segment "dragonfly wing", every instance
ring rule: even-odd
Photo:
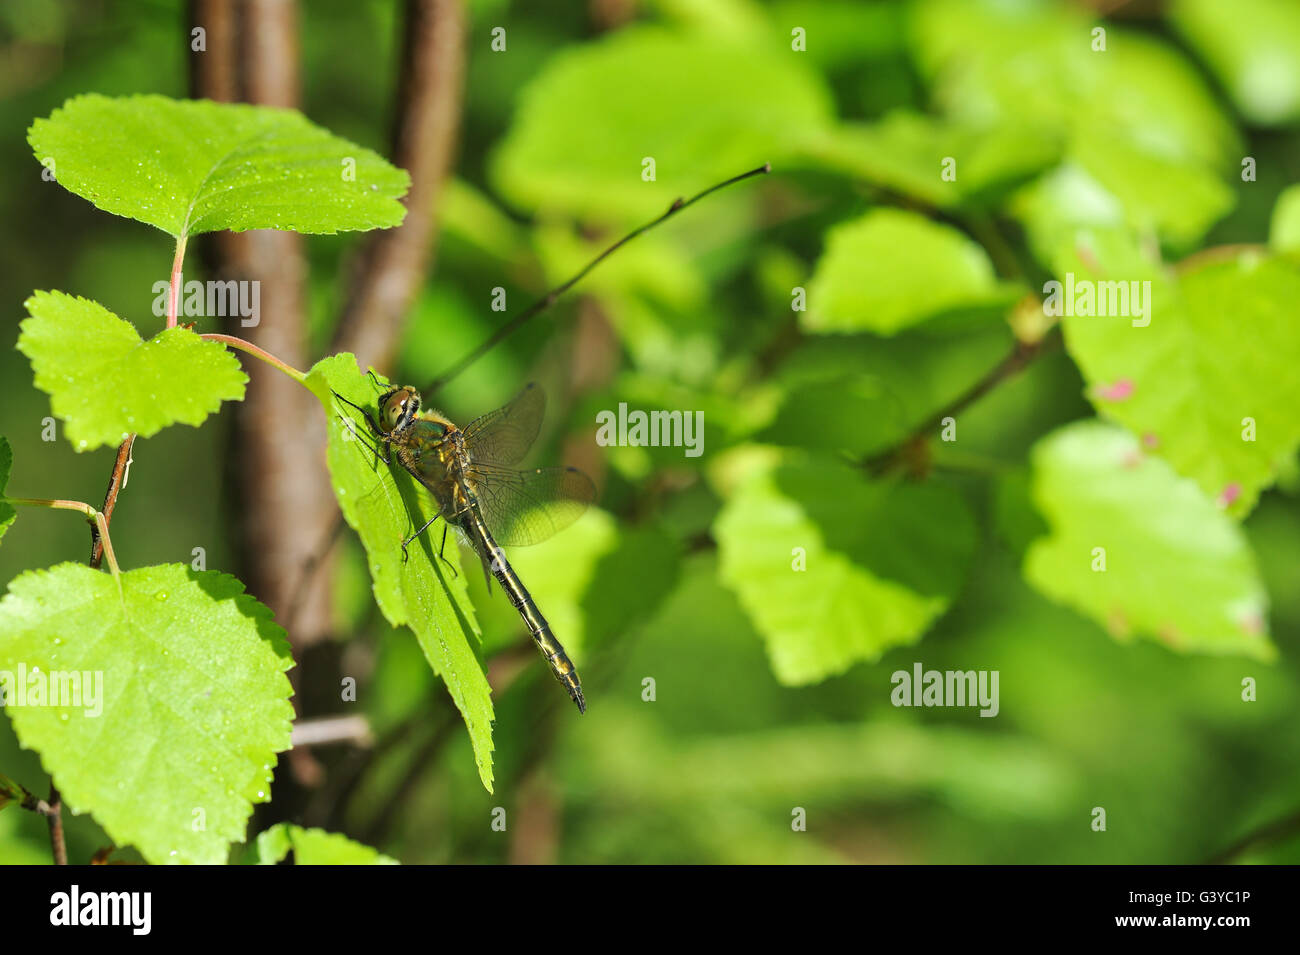
[[[579,469],[568,467],[517,470],[474,463],[466,470],[466,478],[474,488],[484,520],[499,544],[506,546],[526,546],[541,542],[576,521],[595,498],[595,488],[590,478]]]
[[[529,383],[507,404],[472,421],[463,431],[466,449],[474,461],[489,465],[511,466],[521,461],[537,437],[545,411],[545,394],[536,383]]]

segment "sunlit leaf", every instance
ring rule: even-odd
[[[1119,429],[1091,420],[1068,426],[1040,441],[1032,455],[1034,500],[1052,531],[1032,544],[1025,559],[1025,576],[1038,590],[1090,617],[1121,638],[1136,634],[1161,641],[1174,650],[1247,656],[1268,660],[1276,653],[1268,638],[1268,601],[1250,549],[1239,527],[1189,480],[1178,477],[1161,459],[1143,454],[1136,439]]]
[[[761,52],[714,33],[676,35],[654,27],[628,27],[592,43],[559,52],[521,94],[514,121],[492,164],[493,178],[507,197],[523,206],[556,210],[603,219],[650,216],[665,211],[674,199],[791,153],[799,140],[831,121],[830,97],[818,78],[794,58]],[[654,160],[654,180],[642,179],[646,159]],[[629,81],[632,77],[654,77],[654,82]]]
[[[827,234],[826,245],[810,284],[808,309],[800,315],[802,327],[811,332],[832,333],[867,331],[888,335],[950,310],[1012,302],[1021,293],[1016,287],[998,282],[992,264],[981,247],[951,227],[934,223],[917,213],[882,208],[835,227]]]
[[[400,543],[436,512],[429,493],[394,462],[391,468],[375,460],[369,428],[359,413],[334,397],[335,391],[375,415],[378,394],[370,379],[359,372],[353,355],[344,353],[323,360],[311,369],[306,383],[323,405],[329,427],[328,463],[336,497],[347,523],[357,531],[367,554],[376,602],[391,625],[411,627],[431,667],[442,679],[464,719],[473,744],[476,763],[484,786],[492,790],[492,744],[493,705],[481,655],[480,634],[474,611],[467,596],[457,548],[449,542],[440,558],[440,523],[409,546],[409,559],[404,560]]]
[[[270,865],[281,863],[292,853],[292,862],[296,865],[385,865],[398,864],[395,860],[366,845],[354,841],[342,835],[315,828],[307,828],[287,823],[278,823],[256,836],[256,840],[248,847],[243,861],[247,864]]]
[[[177,422],[198,426],[226,400],[242,400],[247,379],[236,357],[221,345],[203,340],[191,330],[179,327],[166,329],[144,342],[133,326],[97,303],[60,292],[37,292],[24,303],[31,317],[23,321],[17,347],[32,361],[36,386],[50,395],[53,413],[66,422],[67,437],[78,451],[119,443],[129,431],[146,438]]]
[[[134,845],[150,863],[223,863],[230,843],[241,840],[254,803],[268,801],[276,754],[289,748],[293,710],[286,671],[293,665],[283,630],[272,622],[270,611],[247,594],[234,577],[173,564],[126,571],[120,580],[80,564],[64,563],[48,570],[27,572],[12,581],[0,605],[0,671],[14,675],[5,681],[6,709],[22,746],[37,751],[72,813],[89,812],[118,845]],[[33,698],[36,687],[45,687],[44,706]],[[57,687],[62,705],[53,705]]]
[[[1293,459],[1300,444],[1300,379],[1293,372],[1300,351],[1300,327],[1294,320],[1293,303],[1300,299],[1300,267],[1284,259],[1248,252],[1224,260],[1189,263],[1175,278],[1129,258],[1121,269],[1079,273],[1077,279],[1089,282],[1117,280],[1129,287],[1130,305],[1127,314],[1064,316],[1067,347],[1089,383],[1088,397],[1103,415],[1123,424],[1181,474],[1194,478],[1208,495],[1238,517],[1250,512],[1261,490],[1274,482],[1285,462]],[[1149,308],[1144,316],[1134,307],[1133,284]]]
[[[27,136],[36,157],[54,171],[57,182],[106,211],[142,221],[178,237],[219,230],[280,229],[319,234],[390,227],[401,223],[406,209],[397,201],[409,187],[409,175],[370,151],[326,132],[294,110],[148,95],[115,98],[92,94],[72,98],[47,119],[36,119]]]

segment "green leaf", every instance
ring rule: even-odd
[[[0,605],[0,670],[15,675],[6,689],[6,708],[22,746],[37,751],[73,813],[89,811],[117,845],[134,845],[150,863],[223,863],[230,843],[241,840],[254,802],[267,802],[276,754],[289,748],[293,712],[286,670],[293,666],[288,645],[268,609],[246,594],[238,579],[215,572],[197,572],[178,564],[142,568],[114,576],[67,562],[48,570],[27,572],[12,581]],[[82,696],[71,696],[71,705],[49,705],[61,675],[81,674]],[[36,705],[30,693],[49,679],[45,705]]]
[[[991,130],[969,125],[950,123],[907,111],[895,111],[873,125],[840,125],[808,143],[804,156],[819,165],[863,178],[874,184],[940,207],[949,207],[1010,187],[1046,168],[1060,156],[1062,142],[1031,128],[1018,129],[1011,125]],[[944,177],[945,168],[952,168],[954,178]]]
[[[294,865],[396,865],[396,861],[372,848],[341,835],[314,828],[310,829],[287,823],[278,823],[256,836],[256,840],[249,846],[242,861],[246,864],[273,865],[282,862],[292,851]]]
[[[20,801],[25,797],[22,789],[17,783],[0,773],[0,810],[4,809],[10,802]]]
[[[806,685],[843,672],[859,661],[874,661],[891,647],[914,643],[945,610],[961,586],[974,543],[975,527],[959,495],[942,485],[869,482],[863,475],[837,463],[808,461],[757,471],[736,490],[715,522],[722,581],[733,590],[766,643],[773,671],[781,684]]]
[[[372,152],[317,127],[296,111],[251,105],[179,100],[153,95],[113,98],[92,94],[73,97],[47,119],[36,119],[27,136],[38,161],[53,161],[56,181],[106,211],[148,223],[178,238],[219,230],[277,229],[322,233],[392,227],[400,224],[406,211],[398,200],[409,187],[409,176]]]
[[[831,121],[831,99],[819,78],[794,57],[729,42],[718,32],[678,35],[656,28],[635,26],[615,31],[603,39],[559,52],[521,94],[512,126],[492,162],[492,178],[504,195],[524,207],[563,211],[600,220],[651,216],[665,211],[671,202],[720,180],[793,153],[800,139],[822,129]],[[643,158],[655,159],[655,181],[642,180]],[[637,76],[654,78],[654,82],[627,82]]]
[[[53,413],[67,423],[67,436],[77,451],[118,444],[129,431],[146,438],[177,422],[197,426],[225,400],[242,400],[247,378],[234,355],[217,343],[204,340],[192,331],[178,326],[164,330],[143,342],[133,326],[95,302],[62,293],[37,291],[24,303],[31,317],[21,323],[17,348],[31,360],[36,386],[50,395]]]
[[[336,496],[347,523],[357,531],[367,554],[376,602],[391,625],[411,627],[431,667],[442,679],[466,722],[483,785],[492,791],[493,708],[480,647],[481,636],[459,564],[458,548],[449,543],[440,559],[437,526],[409,546],[409,559],[404,561],[400,543],[435,513],[430,494],[395,462],[390,468],[374,458],[369,428],[358,412],[335,399],[333,390],[375,415],[378,393],[369,378],[359,374],[354,356],[345,352],[318,362],[308,374],[307,385],[322,403],[328,418],[329,443],[327,458]]]
[[[888,336],[948,310],[1002,303],[1009,305],[1020,293],[1012,286],[999,283],[984,249],[951,227],[934,223],[919,214],[901,210],[879,209],[833,228],[827,235],[826,246],[810,283],[808,310],[800,315],[801,326],[809,332],[830,333],[869,331]]]
[[[5,437],[0,436],[0,538],[2,538],[16,517],[16,510],[4,497],[7,483],[10,473],[13,459],[11,446]]]
[[[1063,4],[1009,3],[998,0],[921,0],[916,5],[912,35],[921,72],[932,82],[936,101],[948,119],[988,125],[1010,123],[1076,142],[1090,139],[1103,145],[1126,144],[1169,159],[1211,165],[1237,158],[1237,136],[1194,66],[1169,45],[1133,31],[1107,23],[1104,51],[1093,49],[1095,20],[1086,10]]]
[[[1161,460],[1143,454],[1136,440],[1124,431],[1093,421],[1071,424],[1041,440],[1032,453],[1033,499],[1051,527],[1051,534],[1032,543],[1025,561],[1025,578],[1044,594],[1085,614],[1121,638],[1136,632],[1180,651],[1243,655],[1267,661],[1276,656],[1267,631],[1268,601],[1251,551],[1240,528],[1201,493],[1194,482],[1179,477]]]
[[[1031,130],[1044,139],[1063,142],[1065,165],[1083,172],[1112,203],[1119,218],[1142,230],[1151,229],[1177,243],[1192,243],[1233,205],[1233,193],[1218,177],[1240,159],[1239,137],[1190,63],[1164,43],[1108,23],[1105,28],[1105,50],[1093,50],[1093,21],[1084,11],[1062,4],[1005,3],[994,0],[923,0],[916,5],[913,35],[920,68],[930,81],[942,116],[952,123],[978,126],[995,142],[1005,130]],[[1054,221],[1050,209],[1039,218]]]
[[[1293,121],[1300,116],[1300,8],[1291,0],[1240,0],[1227,4],[1214,0],[1178,0],[1170,6],[1169,15],[1173,24],[1207,62],[1244,116],[1254,124],[1279,125]]]
[[[1292,185],[1283,190],[1275,203],[1270,224],[1269,241],[1270,248],[1278,252],[1300,252],[1300,185]]]
[[[846,453],[856,460],[898,443],[936,412],[969,390],[1012,350],[1014,337],[1002,316],[976,316],[976,320],[957,324],[944,320],[922,325],[889,338],[866,335],[809,338],[790,352],[776,375],[785,392],[772,423],[756,436],[761,442]]]
[[[1067,347],[1089,383],[1089,398],[1101,414],[1126,426],[1181,474],[1195,479],[1210,498],[1217,499],[1236,517],[1250,512],[1262,489],[1272,484],[1300,445],[1300,379],[1294,373],[1295,356],[1300,354],[1300,328],[1294,320],[1294,303],[1300,299],[1300,265],[1248,251],[1226,261],[1189,262],[1175,280],[1133,260],[1103,278],[1151,281],[1149,325],[1134,328],[1135,317],[1064,317]]]

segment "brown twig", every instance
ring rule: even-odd
[[[52,852],[52,860],[54,865],[68,865],[68,857],[61,813],[61,795],[51,779],[46,815],[50,836]]]
[[[136,434],[129,434],[118,448],[101,512],[106,530],[114,510],[118,495],[126,484]],[[66,844],[61,813],[61,796],[52,779],[48,798],[40,808],[23,804],[25,808],[35,808],[46,816],[50,835],[52,857],[55,865],[68,865]],[[101,566],[104,554],[104,544],[96,524],[92,523],[92,544],[89,564],[93,569]]]
[[[411,175],[411,188],[404,200],[408,214],[399,228],[374,232],[361,252],[353,284],[334,339],[333,350],[354,352],[361,366],[386,366],[396,345],[409,308],[428,271],[436,243],[438,206],[442,188],[452,169],[460,118],[465,66],[464,42],[465,16],[461,0],[406,0],[397,116],[393,136],[393,160]]]
[[[1061,342],[1060,326],[1055,326],[1039,340],[1032,342],[1018,342],[1007,356],[963,394],[952,402],[929,417],[894,445],[863,460],[861,465],[872,473],[879,473],[889,468],[916,445],[932,436],[946,417],[956,417],[1003,382],[1016,376],[1041,355],[1058,347]]]
[[[433,394],[524,324],[544,311],[608,257],[623,246],[709,195],[726,187],[771,171],[770,162],[764,165],[716,184],[688,199],[677,198],[662,215],[625,235],[604,250],[567,281],[554,288],[499,328],[483,342],[451,366],[422,391],[426,397]]]
[[[129,467],[133,460],[132,455],[136,434],[129,434],[119,446],[101,512],[106,525],[111,521],[118,495],[125,486],[129,476]],[[97,569],[101,566],[104,554],[104,546],[95,523],[91,523],[92,547],[89,566]]]

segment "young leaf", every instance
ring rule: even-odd
[[[557,53],[523,92],[510,131],[493,159],[493,178],[503,193],[520,205],[566,211],[607,221],[612,217],[643,218],[663,212],[676,197],[766,161],[777,163],[803,138],[824,129],[832,120],[831,97],[819,77],[791,55],[774,55],[719,39],[716,34],[675,35],[659,28],[633,27],[614,32],[599,41]],[[627,82],[633,76],[654,76],[654,83]],[[655,160],[654,177],[650,179],[645,159]]]
[[[372,432],[359,413],[334,397],[334,390],[375,416],[378,393],[369,378],[359,374],[353,355],[344,353],[322,360],[311,369],[306,383],[321,401],[328,419],[329,439],[327,458],[335,493],[346,522],[356,530],[367,553],[376,601],[387,620],[395,626],[410,626],[430,665],[443,680],[467,724],[482,784],[492,791],[492,738],[493,708],[480,647],[481,634],[467,594],[457,546],[452,540],[439,556],[443,524],[435,524],[408,548],[409,558],[404,560],[400,543],[436,512],[430,494],[394,461],[390,468],[374,458]]]
[[[1177,476],[1161,459],[1143,455],[1136,440],[1126,432],[1093,420],[1063,427],[1038,443],[1032,454],[1034,500],[1051,528],[1051,534],[1032,543],[1025,561],[1025,578],[1044,594],[1085,614],[1121,638],[1136,632],[1182,651],[1244,655],[1267,661],[1276,655],[1267,633],[1267,596],[1242,530],[1189,480]]]
[[[1179,0],[1168,7],[1171,22],[1202,57],[1243,114],[1252,123],[1265,126],[1288,124],[1300,116],[1300,8],[1289,0],[1238,0],[1230,5],[1210,0]]]
[[[68,438],[78,451],[119,443],[128,431],[146,438],[177,422],[197,426],[225,400],[242,400],[247,379],[236,357],[221,345],[206,341],[190,330],[178,327],[166,329],[144,342],[133,326],[97,303],[60,292],[37,291],[24,303],[31,317],[21,323],[17,347],[32,361],[36,386],[50,395],[53,413],[66,422]]]
[[[320,234],[391,227],[401,223],[406,209],[397,201],[409,187],[409,176],[373,152],[326,132],[295,111],[261,106],[180,100],[154,95],[113,98],[92,94],[73,97],[47,119],[37,119],[27,135],[38,161],[53,163],[56,181],[103,210],[147,223],[178,238],[218,230],[278,229]]]
[[[372,848],[341,835],[314,828],[309,829],[287,823],[277,823],[257,836],[256,840],[249,845],[241,861],[246,864],[273,865],[282,862],[292,851],[294,865],[394,865],[398,862]]]
[[[1090,385],[1089,396],[1101,414],[1126,426],[1181,474],[1196,479],[1206,494],[1240,518],[1251,511],[1261,490],[1272,484],[1300,445],[1300,378],[1294,374],[1295,357],[1300,354],[1300,329],[1293,317],[1293,303],[1300,299],[1300,267],[1284,259],[1246,253],[1228,261],[1208,262],[1186,268],[1174,282],[1154,277],[1147,296],[1131,267],[1105,274],[1104,279],[1120,279],[1130,293],[1130,315],[1100,317],[1082,314],[1064,318],[1067,347]],[[1148,312],[1139,317],[1133,305],[1133,285],[1145,301]]]
[[[89,811],[117,845],[134,845],[150,863],[223,863],[230,843],[241,839],[254,802],[267,802],[276,754],[289,748],[293,712],[286,670],[292,665],[288,644],[266,608],[247,595],[237,579],[215,572],[196,572],[178,563],[137,569],[114,576],[67,562],[48,570],[27,572],[12,581],[0,605],[0,671],[15,675],[5,684],[7,710],[22,746],[37,751],[73,813]],[[40,704],[32,695],[44,687]]]
[[[808,462],[759,471],[736,490],[715,522],[721,578],[733,591],[765,640],[774,673],[783,685],[805,685],[845,671],[856,662],[876,660],[891,647],[914,643],[945,610],[960,587],[974,545],[975,527],[959,495],[942,486],[875,482],[836,462]]]
[[[992,0],[921,0],[912,6],[911,35],[920,72],[931,83],[937,112],[949,122],[983,128],[986,142],[1028,128],[1041,138],[1065,143],[1063,169],[1077,170],[1094,183],[1107,205],[1114,205],[1120,221],[1179,243],[1192,243],[1234,204],[1234,193],[1218,178],[1220,170],[1240,157],[1239,137],[1193,65],[1165,42],[1108,23],[1100,34],[1086,10],[1067,4],[1003,3]],[[957,156],[957,182],[962,180],[963,156]],[[1040,218],[1052,222],[1050,208]]]
[[[951,227],[936,224],[911,211],[880,209],[831,229],[809,287],[809,309],[800,316],[804,330],[819,333],[873,332],[888,336],[948,310],[994,304],[1010,304],[1021,294],[1016,288],[999,282],[984,249]]]
[[[1,539],[16,517],[16,509],[4,499],[4,495],[12,464],[12,450],[6,438],[0,435],[0,537]]]

